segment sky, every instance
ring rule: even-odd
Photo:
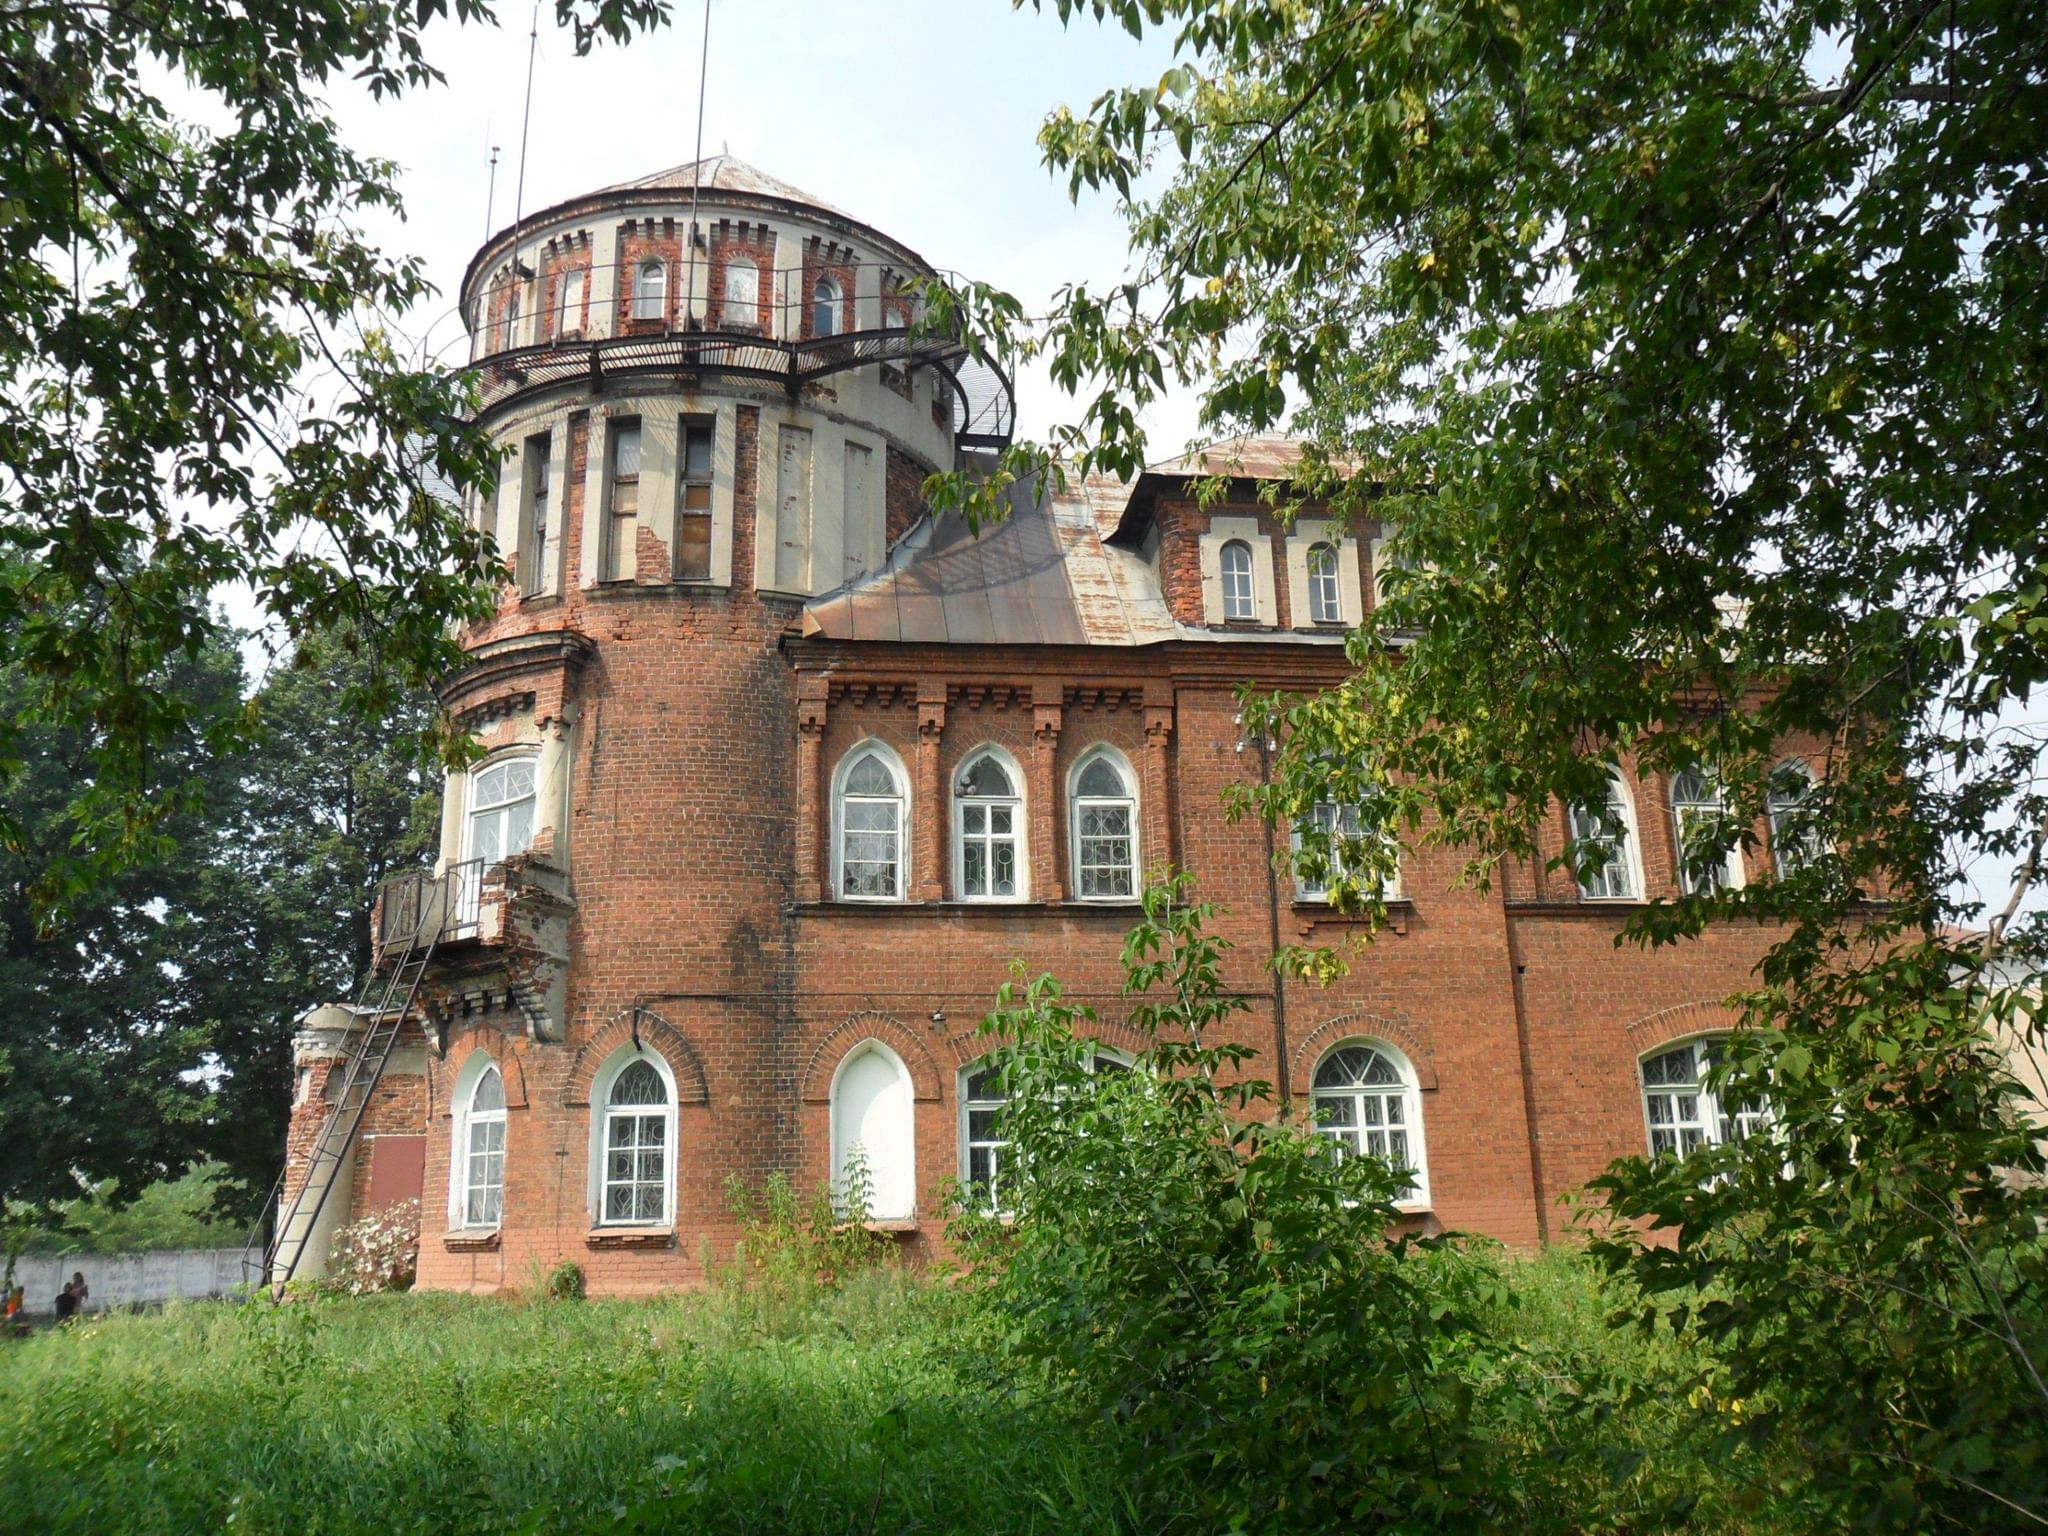
[[[1054,16],[1013,10],[1006,0],[711,0],[702,143],[707,156],[723,149],[895,236],[934,264],[1012,291],[1036,314],[1064,282],[1113,279],[1124,271],[1124,228],[1111,199],[1086,193],[1077,206],[1044,167],[1035,137],[1045,115],[1063,102],[1080,111],[1107,86],[1156,80],[1171,61],[1170,43],[1084,22],[1063,30]],[[693,160],[706,0],[675,0],[670,26],[577,59],[569,33],[553,28],[552,0],[542,4],[522,196],[517,188],[532,9],[513,0],[497,29],[445,27],[431,34],[430,56],[448,75],[447,85],[383,104],[352,90],[331,98],[353,146],[397,162],[409,216],[402,230],[364,224],[424,261],[443,298],[406,318],[411,333],[454,360],[463,355],[451,304],[464,267],[485,236],[488,198],[494,228],[510,225],[518,197],[527,213],[597,188]],[[1018,379],[1020,432],[1036,435],[1063,418],[1067,409],[1040,370]],[[1193,397],[1177,394],[1148,419],[1157,458],[1180,451],[1195,428]],[[500,146],[494,197],[490,192],[491,145]]]

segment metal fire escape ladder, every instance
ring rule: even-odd
[[[298,1268],[345,1160],[356,1139],[370,1099],[415,1002],[443,927],[439,905],[424,904],[388,974],[373,966],[354,1017],[368,1020],[350,1053],[297,1187],[279,1209],[293,1172],[288,1158],[264,1210],[279,1212],[267,1244],[262,1242],[260,1222],[244,1251],[243,1269],[250,1284],[265,1283],[279,1294]],[[373,1012],[366,1007],[373,995],[378,999]],[[261,1243],[261,1259],[252,1257]]]

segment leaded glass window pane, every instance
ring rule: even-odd
[[[1382,1052],[1363,1044],[1342,1047],[1329,1053],[1319,1064],[1312,1082],[1312,1110],[1315,1128],[1331,1140],[1342,1156],[1369,1155],[1412,1173],[1403,1195],[1412,1197],[1420,1193],[1420,1171],[1413,1162],[1412,1124],[1408,1081],[1398,1066]]]

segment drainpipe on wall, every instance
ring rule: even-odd
[[[1539,1241],[1547,1246],[1550,1238],[1548,1204],[1543,1175],[1532,1076],[1533,1056],[1525,1001],[1524,968],[1520,953],[1514,915],[1509,909],[1508,867],[1503,861],[1499,886],[1507,960],[1510,968],[1511,997],[1516,1035],[1532,1190]]]
[[[1283,1118],[1290,1112],[1292,1103],[1291,1072],[1287,1031],[1285,980],[1282,970],[1270,961],[1277,958],[1280,949],[1279,888],[1276,834],[1272,817],[1263,815],[1269,924],[1269,962],[1272,974],[1272,1000],[1277,1061],[1278,1095]],[[1259,734],[1260,788],[1266,788],[1270,781],[1272,741],[1263,731]]]

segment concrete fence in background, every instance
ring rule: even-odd
[[[57,1293],[74,1273],[83,1272],[88,1288],[87,1312],[96,1312],[137,1303],[158,1303],[173,1299],[203,1299],[227,1294],[244,1283],[241,1249],[161,1251],[118,1255],[71,1254],[62,1256],[28,1255],[16,1261],[15,1282],[24,1288],[24,1307],[31,1315],[48,1316],[54,1312]]]

